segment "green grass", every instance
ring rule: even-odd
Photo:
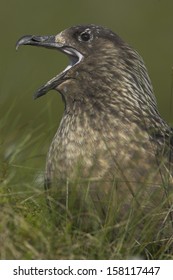
[[[134,207],[123,216],[116,205],[116,198],[114,195],[108,196],[108,211],[105,217],[101,218],[99,206],[97,210],[89,196],[86,200],[86,191],[81,201],[77,195],[80,183],[77,180],[72,187],[73,191],[68,193],[68,208],[67,202],[54,205],[54,200],[52,213],[47,206],[43,184],[43,173],[49,142],[52,136],[47,128],[47,124],[41,121],[46,112],[46,107],[41,111],[37,117],[37,123],[41,122],[40,126],[35,124],[35,119],[33,118],[32,122],[25,122],[21,117],[14,117],[15,113],[15,104],[9,108],[2,105],[0,116],[1,120],[0,125],[0,211],[0,259],[130,259],[134,258],[157,259],[173,259],[173,241],[171,235],[168,238],[163,235],[161,227],[158,231],[157,224],[157,217],[162,205],[160,205],[160,209],[157,207],[144,215],[134,203]],[[85,184],[86,190],[89,184]],[[82,202],[87,200],[87,204]]]

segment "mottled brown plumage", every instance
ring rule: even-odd
[[[172,150],[173,142],[172,130],[160,116],[149,77],[143,61],[139,54],[128,45],[117,35],[108,29],[94,25],[81,26],[83,25],[69,28],[55,36],[25,36],[18,41],[17,45],[34,45],[57,49],[67,54],[70,58],[71,64],[61,73],[37,91],[36,98],[44,94],[51,89],[55,89],[62,95],[65,105],[65,110],[59,127],[50,147],[47,158],[45,178],[47,182],[65,182],[79,177],[101,182],[96,189],[96,194],[107,192],[115,181],[124,182],[119,189],[118,195],[122,193],[122,197],[134,196],[142,188],[147,192],[147,199],[153,192],[156,202],[160,203],[156,190],[164,196],[163,185],[169,186],[168,191],[171,187],[173,154]],[[130,190],[127,181],[131,185]]]

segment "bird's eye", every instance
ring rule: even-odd
[[[88,41],[92,38],[91,37],[90,33],[86,32],[84,32],[80,34],[79,39],[81,41],[87,42]]]

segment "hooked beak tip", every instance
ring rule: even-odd
[[[16,43],[16,52],[21,45],[25,45],[30,43],[33,37],[32,35],[24,35],[26,36],[22,36]]]
[[[59,48],[63,45],[56,43],[54,35],[43,36],[29,35],[24,35],[17,41],[16,46],[16,51],[22,45],[28,45],[44,47],[49,48]]]

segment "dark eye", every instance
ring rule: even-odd
[[[90,33],[86,32],[84,32],[79,35],[81,36],[79,36],[81,41],[85,41],[85,42],[90,40],[91,38],[91,37]]]

